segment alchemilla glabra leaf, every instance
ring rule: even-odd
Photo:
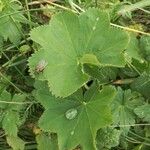
[[[39,121],[39,126],[43,131],[48,132],[54,132],[58,134],[58,143],[60,150],[70,150],[74,148],[79,145],[85,150],[96,150],[96,144],[95,139],[97,130],[101,128],[111,124],[112,120],[111,113],[111,109],[110,105],[114,97],[116,92],[114,87],[110,86],[105,86],[102,90],[98,90],[98,88],[94,86],[89,89],[83,96],[82,92],[78,91],[71,96],[64,99],[58,98],[54,98],[49,91],[47,84],[41,81],[40,82],[36,82],[35,86],[37,90],[35,90],[34,94],[36,98],[43,106],[45,110]]]
[[[128,42],[128,35],[124,31],[114,28],[110,27],[110,23],[108,14],[99,10],[95,8],[90,8],[85,12],[80,14],[79,16],[73,13],[69,12],[65,12],[59,13],[52,18],[49,25],[41,26],[36,28],[31,31],[31,36],[32,40],[41,45],[42,49],[33,54],[29,60],[29,64],[30,72],[32,76],[42,80],[47,80],[49,84],[50,89],[55,96],[66,97],[70,95],[76,91],[86,83],[89,79],[89,75],[86,74],[83,68],[83,63],[106,66],[110,66],[123,67],[125,64],[124,56],[123,52],[127,46]],[[41,60],[47,63],[47,64],[40,74],[35,71],[38,65]]]
[[[21,23],[26,23],[28,22],[26,18],[24,17],[22,11],[21,13],[22,6],[21,6],[19,1],[15,0],[0,0],[0,36],[4,39],[2,40],[7,41],[8,39],[14,44],[18,44],[20,41],[22,37],[21,30],[22,32],[22,27]]]
[[[143,118],[144,121],[150,122],[150,104],[145,104],[141,106],[137,106],[139,107],[135,108],[134,112],[136,113],[137,116],[138,114],[139,118]]]
[[[118,86],[117,93],[117,94],[112,103],[112,107],[113,121],[114,125],[119,126],[124,133],[128,133],[130,126],[134,125],[136,121],[136,116],[134,112],[134,109],[143,104],[144,100],[144,99],[141,95],[141,94],[137,92],[133,92],[129,89],[124,91],[119,87]]]

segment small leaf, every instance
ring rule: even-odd
[[[58,135],[58,140],[59,146],[61,150],[72,149],[79,145],[79,144],[82,146],[83,150],[95,150],[96,148],[95,141],[96,133],[99,128],[104,127],[110,124],[111,122],[111,113],[110,108],[109,106],[113,99],[115,95],[115,89],[112,87],[107,86],[105,87],[100,91],[94,86],[90,90],[86,92],[85,96],[83,97],[79,91],[77,92],[73,95],[65,99],[59,99],[52,96],[49,92],[47,87],[45,83],[38,83],[36,89],[37,87],[37,91],[34,92],[35,97],[38,99],[45,108],[45,111],[39,121],[39,125],[42,130],[50,132],[56,132]],[[93,93],[89,91],[94,89],[94,93]],[[38,88],[39,86],[43,87],[39,89]],[[88,93],[92,93],[93,94],[88,94]]]
[[[6,109],[8,105],[7,102],[11,101],[11,94],[5,90],[1,93],[0,94],[0,98],[1,104],[0,105],[0,109]],[[5,102],[6,102],[6,103],[5,104]]]
[[[28,45],[22,45],[19,49],[22,54],[24,54],[30,51],[30,46]]]
[[[136,59],[140,61],[141,62],[145,60],[143,59],[140,51],[139,42],[135,34],[130,34],[130,41],[127,47],[126,54],[127,52],[128,57]]]
[[[142,75],[135,79],[133,83],[131,85],[131,89],[132,89],[139,92],[145,96],[145,97],[149,98],[150,96],[150,91],[149,93],[150,85],[150,77],[149,73],[143,73]]]
[[[115,80],[117,76],[118,69],[114,67],[101,67],[100,65],[100,67],[92,65],[84,65],[84,71],[88,74],[94,78],[98,79],[99,83],[102,84],[110,82],[111,80]]]
[[[47,148],[51,150],[58,150],[58,145],[56,135],[52,135],[52,134],[47,135],[43,133],[42,133],[36,136],[37,145],[38,143],[37,149],[40,150],[46,150]]]
[[[18,137],[8,136],[7,137],[7,141],[9,145],[14,149],[12,150],[24,150],[25,144],[25,142]]]
[[[7,135],[16,137],[17,136],[18,128],[17,123],[18,125],[19,119],[19,114],[17,112],[9,111],[8,113],[7,111],[2,122],[2,126],[5,131],[5,132]]]
[[[124,91],[120,88],[118,88],[118,93],[112,104],[113,121],[114,125],[118,126],[126,133],[128,132],[130,127],[127,125],[131,125],[131,126],[135,124],[135,119],[136,117],[134,113],[134,109],[138,106],[142,105],[144,103],[144,99],[143,98],[139,93],[135,92],[131,92],[131,90],[126,90]]]
[[[21,31],[22,30],[21,23],[26,23],[27,20],[19,11],[21,7],[18,3],[15,2],[17,1],[3,1],[3,8],[1,12],[0,13],[0,36],[2,36],[6,42],[8,38],[13,44],[18,44],[22,36]],[[8,14],[12,14],[13,15],[8,15]]]
[[[12,99],[11,94],[6,91],[3,91],[0,96],[0,110],[5,111],[4,115],[3,116],[2,123],[2,127],[5,131],[5,132],[7,135],[17,137],[18,128],[22,123],[25,120],[20,119],[20,114],[19,114],[21,109],[23,108],[23,105],[17,104],[17,102],[23,102],[25,100],[25,96],[23,95],[17,94],[13,96],[13,97]]]
[[[100,150],[104,148],[112,149],[110,148],[115,147],[119,145],[119,142],[121,131],[113,128],[104,128],[100,129],[97,133],[97,146],[98,150]]]
[[[137,113],[135,114],[139,116],[139,118],[143,119],[145,121],[150,122],[150,104],[147,104],[140,106],[134,109],[134,112]]]
[[[148,62],[150,62],[150,36],[142,36],[140,40],[140,43],[139,43],[141,51],[143,55]]]

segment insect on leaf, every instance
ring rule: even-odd
[[[96,65],[101,65],[123,67],[125,63],[123,51],[126,47],[128,42],[128,37],[126,33],[118,29],[110,27],[109,17],[107,13],[94,8],[90,8],[79,16],[70,12],[65,12],[57,14],[53,17],[48,25],[41,26],[36,28],[31,31],[31,36],[32,40],[40,44],[43,50],[40,50],[34,54],[29,58],[29,62],[30,74],[35,78],[48,81],[50,89],[55,96],[66,97],[70,95],[76,91],[86,83],[89,79],[89,75],[86,74],[83,69],[83,63],[90,63]],[[36,74],[34,71],[40,60],[43,60],[49,64],[44,68],[43,73]]]

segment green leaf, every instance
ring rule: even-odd
[[[2,126],[5,131],[5,132],[7,135],[17,137],[18,127],[19,118],[19,114],[17,112],[9,111],[10,112],[6,112],[2,122]]]
[[[150,104],[147,104],[140,106],[134,109],[135,114],[139,116],[138,117],[143,119],[145,121],[150,122]]]
[[[3,91],[0,96],[0,110],[5,112],[2,117],[3,118],[2,121],[2,126],[5,131],[5,132],[7,135],[17,137],[18,128],[21,124],[23,120],[21,118],[20,120],[20,115],[19,113],[20,111],[23,107],[23,105],[17,103],[19,102],[23,102],[25,100],[25,96],[23,95],[17,94],[13,96],[13,97],[12,99],[11,94],[6,91]]]
[[[131,85],[131,89],[132,89],[139,92],[145,96],[145,97],[149,98],[150,96],[150,91],[149,93],[150,85],[150,77],[149,73],[143,73],[142,75],[135,79],[133,83]]]
[[[129,77],[133,78],[137,78],[139,75],[140,74],[141,74],[147,70],[148,70],[149,64],[145,61],[146,62],[141,62],[136,59],[132,59],[132,63],[129,63],[128,66],[127,64],[125,68],[121,68],[119,71],[119,73],[122,79],[123,78],[129,78]]]
[[[100,65],[100,62],[98,61],[96,56],[92,54],[86,54],[81,58],[80,62],[84,64],[87,64],[98,65],[96,66]]]
[[[24,150],[25,144],[25,142],[18,137],[8,136],[7,137],[7,141],[9,145],[14,149],[12,150]]]
[[[36,73],[35,75],[39,77],[37,78],[43,80],[47,79],[49,82],[50,89],[55,96],[58,96],[65,97],[71,94],[87,82],[89,77],[84,73],[82,71],[81,65],[77,65],[75,60],[70,58],[71,57],[65,58],[60,58],[65,54],[58,54],[51,59],[49,59],[49,55],[46,54],[46,52],[41,50],[34,54],[30,60],[29,58],[30,65],[29,63],[30,67],[31,74],[33,74],[36,66],[40,61],[47,60],[46,63],[48,63],[48,64],[42,73]],[[44,54],[46,59],[41,59],[41,55],[42,57]],[[53,55],[51,52],[51,56]],[[33,69],[31,72],[31,68]],[[64,61],[66,62],[63,62]]]
[[[112,149],[110,148],[115,147],[119,145],[120,134],[121,134],[120,130],[119,130],[112,128],[104,128],[100,129],[97,133],[97,146],[98,150],[102,150],[100,149],[105,148]]]
[[[132,125],[131,126],[135,124],[135,119],[136,117],[134,113],[134,109],[139,106],[143,104],[144,103],[144,99],[143,98],[139,93],[135,92],[131,92],[131,90],[127,90],[123,91],[119,86],[118,91],[118,93],[112,104],[113,121],[114,125],[119,126],[121,127],[125,134],[126,133],[128,132],[130,127],[128,127],[128,125]]]
[[[22,45],[19,49],[22,54],[24,54],[30,51],[30,46],[28,45]]]
[[[31,31],[31,36],[32,40],[33,40],[41,45],[43,50],[36,52],[29,60],[29,65],[30,71],[32,76],[42,80],[47,80],[49,83],[50,89],[55,96],[65,97],[73,93],[89,80],[89,76],[83,72],[82,63],[90,63],[98,65],[100,63],[101,65],[116,66],[123,67],[125,64],[124,58],[123,51],[126,47],[128,42],[128,37],[126,33],[118,29],[112,28],[110,27],[110,23],[108,15],[106,12],[99,11],[98,9],[91,8],[84,13],[79,16],[70,12],[66,12],[60,13],[54,16],[51,20],[49,25],[43,26],[36,28]],[[37,66],[39,69],[39,64],[41,61],[45,61],[47,65],[41,69],[41,72],[37,72]]]
[[[11,110],[16,111],[22,110],[20,109],[24,106],[21,104],[17,104],[24,101],[25,100],[25,96],[20,94],[16,94],[12,97],[10,93],[5,90],[0,94],[0,100],[1,106],[0,104],[0,109],[5,109],[9,111]]]
[[[1,103],[0,105],[0,109],[6,109],[8,105],[8,104],[4,102],[8,102],[11,101],[11,94],[8,92],[4,90],[0,95],[0,99]]]
[[[140,50],[139,43],[139,42],[135,34],[130,34],[130,41],[127,47],[126,54],[127,52],[128,57],[136,59],[140,61],[141,62],[145,61],[144,60],[142,57]]]
[[[20,40],[22,36],[21,30],[22,26],[21,28],[21,23],[26,23],[27,19],[23,16],[21,12],[18,11],[22,8],[21,7],[18,3],[15,2],[17,1],[8,1],[2,0],[3,4],[3,8],[1,12],[0,13],[0,36],[2,36],[6,42],[8,38],[12,43],[17,44]],[[9,15],[10,14],[12,15]]]
[[[145,132],[146,137],[150,137],[150,126],[145,126],[145,130],[144,128]]]
[[[99,83],[102,84],[110,82],[111,80],[115,80],[117,76],[118,69],[114,67],[100,67],[92,65],[84,65],[84,71],[88,74],[94,78],[98,79]]]
[[[4,92],[9,85],[10,83],[8,81],[6,81],[6,79],[4,79],[4,77],[7,77],[8,80],[10,79],[10,76],[9,75],[4,74],[4,77],[0,77],[0,95],[2,94],[2,92]],[[0,96],[0,97],[2,97]],[[1,106],[0,107],[1,107]]]
[[[125,64],[124,56],[123,51],[126,47],[128,43],[128,37],[126,33],[116,28],[111,28],[110,25],[109,16],[108,18],[107,13],[103,12],[97,11],[97,9],[90,9],[84,13],[80,15],[79,20],[80,18],[81,33],[83,50],[87,52],[86,53],[90,54],[94,54],[102,65],[113,66],[123,67]]]
[[[143,54],[143,55],[148,62],[150,62],[150,36],[142,36],[140,40],[140,44],[139,42],[141,50],[141,51]]]
[[[56,135],[55,136],[51,134],[47,135],[43,133],[40,134],[36,136],[36,140],[38,145],[37,148],[39,150],[46,150],[48,148],[52,150],[58,150],[58,145]]]
[[[80,91],[77,92],[73,95],[65,99],[57,98],[53,97],[48,90],[46,84],[42,83],[38,83],[36,89],[37,87],[37,91],[35,91],[35,96],[45,108],[45,112],[44,113],[41,117],[39,121],[39,125],[42,130],[50,132],[56,132],[58,135],[58,141],[59,147],[61,150],[72,149],[76,147],[76,146],[80,144],[82,146],[83,150],[95,150],[96,148],[95,142],[96,134],[97,130],[110,124],[112,120],[111,119],[110,103],[111,103],[115,95],[115,89],[112,87],[107,86],[105,87],[100,91],[95,87],[93,87],[83,95]]]

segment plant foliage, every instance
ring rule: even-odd
[[[150,51],[149,14],[150,1],[146,0],[128,0],[124,1],[118,0],[67,0],[63,1],[55,0],[46,1],[0,0],[0,150],[95,150],[146,150],[150,149]]]
[[[111,111],[109,105],[113,99],[115,94],[115,89],[112,87],[104,87],[100,92],[97,88],[93,87],[86,92],[84,97],[80,91],[69,97],[65,99],[57,98],[57,99],[49,93],[48,87],[43,83],[39,82],[36,87],[38,89],[35,93],[35,97],[38,99],[45,109],[44,113],[41,117],[39,121],[39,124],[40,128],[47,132],[49,131],[58,133],[58,141],[60,149],[62,150],[75,148],[79,144],[84,148],[82,149],[91,150],[96,148],[95,141],[96,135],[96,131],[100,128],[110,124],[111,122]]]
[[[83,68],[83,64],[91,64],[99,66],[114,66],[123,67],[125,64],[124,55],[123,51],[124,51],[127,45],[128,41],[128,37],[126,33],[120,30],[115,28],[111,28],[108,15],[106,12],[102,12],[97,9],[92,8],[78,16],[74,14],[69,12],[65,12],[58,14],[52,18],[49,25],[36,28],[31,31],[31,38],[42,46],[42,49],[36,52],[29,60],[29,64],[31,75],[36,78],[42,80],[47,80],[49,84],[51,90],[53,94],[57,96],[64,97],[68,96],[73,93],[86,83],[89,79],[89,75],[85,72]],[[43,73],[38,73],[34,71],[40,60],[45,60],[48,64],[44,69]]]
[[[1,0],[0,3],[0,37],[4,37],[3,38],[6,42],[9,39],[12,43],[17,44],[20,40],[22,36],[21,22],[22,23],[26,23],[26,18],[21,14],[23,13],[19,13],[19,9],[20,10],[22,6],[20,5],[19,1],[3,0]],[[11,14],[13,15],[10,15]]]

